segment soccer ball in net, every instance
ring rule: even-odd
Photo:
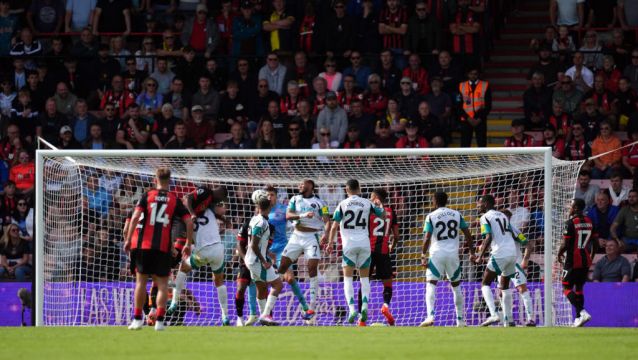
[[[266,199],[268,198],[268,194],[265,190],[261,189],[258,189],[253,192],[251,196],[251,199],[254,204],[258,204],[261,199]]]

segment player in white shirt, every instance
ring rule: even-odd
[[[172,301],[167,313],[171,314],[177,310],[188,273],[195,269],[208,264],[213,270],[214,281],[222,315],[222,326],[230,326],[230,321],[228,314],[228,294],[224,279],[224,256],[225,250],[222,242],[217,219],[223,220],[226,210],[225,205],[222,201],[212,202],[207,202],[208,206],[204,208],[193,206],[193,198],[188,193],[183,200],[192,217],[195,227],[195,243],[192,250],[189,243],[185,246],[184,251],[185,256],[182,260],[175,282],[175,289]]]
[[[286,280],[291,286],[296,296],[303,301],[303,296],[293,276],[292,272],[288,272],[290,265],[297,260],[302,253],[307,260],[310,294],[310,305],[308,309],[302,301],[303,315],[304,320],[310,320],[315,314],[314,310],[316,303],[318,291],[318,265],[321,258],[321,244],[325,243],[325,239],[330,228],[330,217],[326,203],[315,195],[315,184],[313,180],[305,179],[299,186],[299,194],[291,197],[286,213],[286,220],[293,220],[294,230],[283,252],[278,269],[279,274],[285,275]]]
[[[426,267],[426,297],[427,317],[419,326],[425,327],[434,325],[435,315],[434,309],[436,296],[436,288],[437,282],[445,277],[449,280],[453,291],[453,296],[457,318],[457,326],[465,326],[464,313],[463,314],[464,300],[460,286],[461,278],[461,268],[459,255],[460,243],[460,234],[463,233],[465,238],[465,249],[471,249],[474,240],[468,226],[460,212],[446,207],[449,196],[444,192],[440,191],[434,194],[433,204],[436,210],[427,215],[424,224],[424,240],[422,254],[422,265]]]
[[[268,221],[268,217],[272,206],[271,201],[266,195],[256,200],[260,213],[252,217],[249,227],[249,241],[244,261],[251,274],[251,276],[257,287],[257,295],[260,312],[259,320],[261,324],[266,326],[279,325],[273,319],[270,314],[282,289],[283,285],[281,278],[275,271],[267,253],[268,245],[271,235],[270,225]],[[271,285],[271,289],[269,295],[267,292],[267,285]]]
[[[501,212],[494,209],[495,200],[493,196],[489,195],[484,195],[480,201],[480,212],[484,214],[480,217],[481,233],[484,239],[478,256],[472,256],[472,260],[479,265],[483,260],[489,246],[491,250],[490,255],[483,277],[481,290],[484,298],[489,309],[490,317],[483,322],[480,326],[488,326],[501,320],[496,311],[493,294],[490,285],[498,275],[502,275],[499,287],[502,290],[508,290],[510,280],[514,275],[516,271],[516,246],[507,216]],[[510,314],[511,311],[507,305],[512,303],[508,297],[512,294],[504,291],[503,308],[505,314]],[[506,315],[504,321],[504,325],[509,327],[509,320]]]
[[[527,269],[528,262],[532,251],[532,242],[528,240],[526,236],[512,223],[510,223],[510,227],[515,241],[516,241],[517,258],[516,269],[514,276],[511,280],[518,291],[523,301],[527,319],[526,326],[535,328],[536,324],[533,318],[533,303],[526,284],[527,281],[525,269]],[[511,219],[511,212],[507,210],[502,211],[507,217]],[[510,325],[515,325],[512,314],[509,314]],[[512,293],[513,289],[502,290],[501,294],[508,292]],[[513,301],[513,295],[507,296],[509,301]],[[513,304],[509,304],[509,309],[513,310]],[[520,250],[524,247],[524,252]],[[501,280],[499,276],[499,283]]]
[[[338,230],[341,234],[343,255],[344,285],[344,292],[349,309],[348,323],[353,323],[358,315],[355,309],[355,305],[353,281],[354,268],[359,270],[362,298],[360,323],[367,322],[368,301],[370,294],[369,267],[371,260],[371,250],[369,236],[370,218],[371,212],[383,219],[385,219],[385,212],[380,202],[377,198],[374,203],[367,199],[360,197],[360,188],[358,180],[352,179],[346,182],[346,191],[348,198],[340,202],[335,211],[333,217],[334,223],[331,228],[327,246],[329,252],[332,248],[332,244]],[[339,222],[339,229],[335,224]]]

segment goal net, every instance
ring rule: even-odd
[[[431,195],[439,189],[449,194],[449,207],[461,211],[476,238],[475,249],[480,246],[477,201],[482,194],[493,194],[499,209],[508,209],[513,213],[511,221],[533,242],[532,253],[527,269],[528,288],[532,295],[534,319],[541,325],[566,325],[572,322],[571,306],[563,299],[559,277],[560,270],[555,260],[580,162],[546,161],[544,149],[458,149],[283,151],[54,151],[38,151],[37,162],[40,179],[37,184],[37,325],[125,325],[132,317],[134,280],[129,271],[129,259],[123,251],[122,229],[126,218],[144,191],[152,186],[155,168],[167,165],[172,171],[171,189],[181,197],[199,185],[210,186],[225,185],[229,190],[225,221],[218,220],[225,251],[225,279],[229,295],[229,316],[235,319],[234,292],[239,263],[235,251],[237,230],[255,212],[249,196],[255,190],[271,184],[278,189],[278,200],[284,204],[296,193],[298,184],[308,178],[316,181],[316,194],[326,202],[331,212],[345,196],[344,185],[349,178],[359,179],[364,197],[379,186],[389,192],[389,205],[396,213],[399,230],[398,246],[391,254],[393,266],[393,295],[390,307],[398,325],[417,326],[426,316],[425,293],[425,270],[420,264],[424,218],[432,210]],[[319,266],[319,292],[316,307],[316,325],[342,325],[348,314],[343,292],[340,245],[336,250],[329,254],[324,251]],[[219,325],[221,315],[211,269],[205,266],[190,273],[182,299],[185,303],[181,316],[172,322],[187,325]],[[480,282],[485,265],[471,265],[467,251],[461,257],[465,315],[468,325],[476,325],[489,316],[481,295]],[[286,284],[273,313],[275,319],[285,325],[303,325],[300,306]],[[437,286],[436,325],[454,325],[456,319],[451,289],[445,280]],[[383,300],[382,282],[372,280],[369,323],[385,323],[380,310]],[[306,262],[302,255],[296,266],[296,275],[303,291],[308,291]],[[514,294],[514,320],[521,325],[526,320],[520,296]],[[546,208],[544,200],[551,200],[551,210]],[[248,299],[244,313],[248,315]]]

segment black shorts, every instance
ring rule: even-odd
[[[562,282],[564,286],[570,287],[570,288],[574,286],[581,287],[584,285],[588,278],[588,268],[578,268],[576,269],[564,269],[563,272]]]
[[[165,277],[169,275],[171,270],[173,260],[170,254],[156,250],[145,250],[137,249],[131,251],[131,273],[139,272],[140,274],[153,275],[161,277]]]
[[[393,272],[391,258],[389,254],[382,254],[373,252],[371,253],[370,274],[371,278],[374,273],[374,279],[381,280],[391,279]]]
[[[175,257],[171,257],[171,268],[175,268],[176,267],[181,263],[182,259],[182,254],[183,253],[179,252],[178,253]]]
[[[243,262],[242,262],[239,267],[239,271],[237,279],[245,282],[249,284],[252,279],[251,276],[250,271]]]

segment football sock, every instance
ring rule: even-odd
[[[158,309],[157,307],[157,321],[161,322],[164,321],[166,310],[167,309],[163,307],[159,307]]]
[[[134,319],[137,320],[142,320],[142,315],[143,313],[141,308],[134,308]]]
[[[355,312],[354,293],[353,281],[353,277],[350,277],[344,276],[344,292],[349,309],[350,312],[353,313]]]
[[[219,301],[222,315],[223,319],[224,318],[228,316],[228,298],[227,287],[224,285],[222,285],[216,288],[217,292],[218,300]]]
[[[370,289],[371,291],[369,277],[361,277],[360,279],[362,298],[362,308],[361,306],[362,311],[367,310],[368,306],[368,302],[370,297]]]
[[[257,315],[257,310],[258,306],[257,303],[257,292],[255,283],[251,281],[251,282],[248,287],[249,307],[250,311],[250,315]]]
[[[358,297],[357,301],[358,303],[358,307],[359,311],[361,311],[362,303],[362,297],[361,288],[359,288],[358,293]]]
[[[174,304],[178,304],[180,300],[180,296],[186,280],[187,276],[187,274],[181,271],[180,270],[177,274],[175,281],[175,287],[173,292],[173,296],[171,305]]]
[[[301,290],[297,281],[293,280],[290,284],[290,285],[292,289],[293,293],[300,303],[301,306],[304,311],[308,310],[308,306],[306,302],[305,298]]]
[[[575,307],[576,311],[576,317],[580,317],[580,312],[582,309],[582,307],[578,299],[578,295],[576,295],[576,293],[571,290],[565,290],[564,293],[565,295],[573,306]]]
[[[578,303],[578,307],[577,310],[579,314],[580,312],[580,311],[584,310],[584,305],[585,301],[584,294],[582,291],[576,291],[576,298]]]
[[[309,285],[310,291],[310,309],[314,309],[316,305],[317,297],[319,284],[318,283],[318,278],[316,275],[315,277],[310,277],[309,280],[310,287]]]
[[[434,317],[435,312],[434,311],[435,302],[436,296],[436,285],[429,282],[426,282],[426,303],[427,313],[428,317]]]
[[[462,294],[461,286],[455,286],[457,287],[452,287],[453,295],[453,299],[455,307],[457,318],[457,320],[461,320],[464,319],[464,298]]]
[[[156,299],[157,301],[158,287],[156,286],[152,286],[150,294],[151,306],[153,308],[157,308],[157,304]]]
[[[509,322],[513,321],[513,316],[512,312],[513,308],[513,294],[512,289],[501,290],[502,298],[502,305],[504,316],[504,320],[505,322]]]
[[[496,309],[495,307],[493,294],[490,286],[484,284],[481,288],[482,293],[485,301],[488,307],[490,314],[491,317],[497,316]]]
[[[393,292],[392,286],[385,286],[384,284],[383,293],[383,298],[384,304],[389,305],[391,301]]]
[[[268,299],[258,299],[258,305],[260,313],[261,316],[268,315],[265,311],[267,300]]]
[[[532,320],[533,318],[533,313],[532,315],[533,307],[532,300],[529,291],[526,291],[520,295],[523,301],[525,309],[527,320],[528,321]]]
[[[238,317],[243,317],[243,309],[245,301],[245,297],[241,294],[239,290],[237,290],[235,296],[235,303],[236,313]]]
[[[270,314],[277,300],[277,296],[271,295],[269,295],[267,299],[265,307],[264,314]]]

